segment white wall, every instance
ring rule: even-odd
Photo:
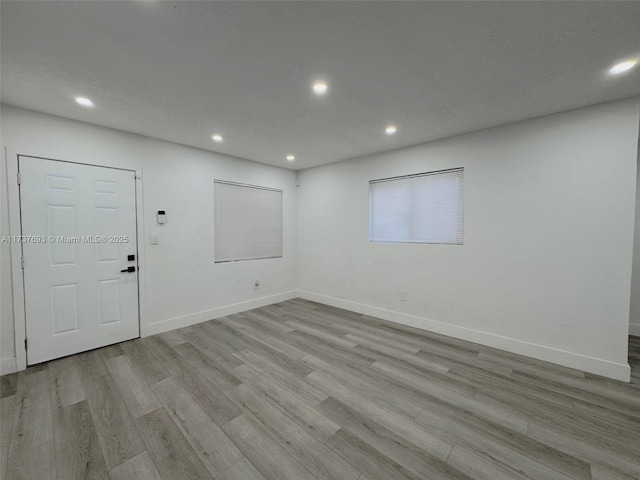
[[[298,283],[303,297],[628,381],[627,353],[639,118],[639,102],[635,100],[597,106],[385,153],[301,171],[298,195]],[[465,170],[465,244],[460,246],[369,243],[368,238],[369,209],[368,180],[464,166]],[[408,301],[400,301],[400,290],[407,291]]]
[[[631,302],[630,325],[630,335],[640,336],[640,150],[638,156],[637,184],[636,201],[635,243],[634,241],[633,269],[631,288]]]
[[[143,169],[144,233],[147,245],[142,267],[146,276],[146,329],[150,334],[255,305],[255,296],[268,302],[289,297],[299,284],[299,294],[312,299],[620,379],[628,379],[627,336],[629,317],[640,319],[640,262],[636,261],[632,300],[630,294],[639,108],[637,100],[603,105],[304,171],[300,175],[301,187],[296,190],[294,172],[8,106],[2,105],[1,144],[19,150],[44,152],[107,165]],[[368,240],[368,180],[460,166],[465,166],[465,246],[369,244]],[[213,263],[213,178],[284,188],[285,255],[283,259],[217,265]],[[0,244],[0,352],[4,371],[14,362],[13,317],[8,247]],[[6,183],[0,177],[0,235],[7,234]],[[169,224],[161,228],[155,224],[155,212],[160,208],[168,211]],[[149,233],[160,232],[161,244],[156,247],[148,245]],[[408,292],[407,302],[399,301],[400,289]],[[636,260],[640,249],[639,229],[636,233]],[[261,289],[254,291],[253,280],[260,279]]]
[[[3,105],[1,113],[2,145],[26,153],[35,151],[59,158],[83,159],[91,163],[129,168],[142,168],[143,174],[141,199],[144,203],[144,232],[146,243],[146,258],[142,258],[141,273],[146,279],[146,318],[141,319],[147,333],[154,333],[266,303],[293,297],[296,286],[296,178],[295,172],[170,143]],[[284,258],[214,265],[213,256],[213,178],[284,189]],[[10,367],[14,353],[13,318],[8,249],[2,245],[0,297],[2,301],[0,324],[2,337],[0,345],[4,369]],[[1,236],[7,233],[6,184],[2,182],[2,207]],[[168,225],[156,226],[156,210],[167,210]],[[157,246],[149,246],[149,234],[159,232],[161,243]],[[254,289],[255,279],[261,280],[259,290]]]
[[[0,374],[15,370],[14,345],[13,309],[12,298],[13,292],[11,282],[10,244],[6,243],[0,243]],[[0,167],[0,237],[4,235],[9,231],[8,210],[8,191],[6,187],[6,171],[4,163]],[[5,109],[1,109],[0,114],[1,115]]]

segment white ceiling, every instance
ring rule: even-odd
[[[1,1],[2,102],[279,166],[301,169],[592,104],[640,94],[640,68],[614,79],[606,71],[615,61],[640,54],[640,2],[171,2],[149,1],[73,2]],[[312,96],[309,84],[319,77],[329,81],[330,92],[323,98]],[[93,99],[96,108],[82,109],[72,99],[81,94]],[[399,127],[396,136],[384,136],[384,127],[392,122]],[[226,140],[220,145],[210,140],[213,132],[220,132]],[[294,153],[297,161],[289,164],[284,156]]]

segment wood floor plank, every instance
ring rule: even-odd
[[[164,480],[209,480],[213,478],[190,445],[162,407],[161,407],[136,419],[136,423],[143,438],[147,448],[160,476]]]
[[[299,331],[295,331],[288,335],[288,341],[295,342],[299,348],[304,350],[309,354],[315,355],[320,358],[331,357],[339,357],[352,364],[367,367],[377,360],[375,357],[367,356],[357,352],[350,348],[345,348],[332,344],[325,343],[315,337]]]
[[[288,356],[256,342],[256,344],[251,346],[249,350],[254,354],[259,356],[276,366],[280,369],[300,378],[302,378],[313,371],[302,363],[298,359]]]
[[[430,479],[627,480],[640,478],[640,385],[626,384],[583,372],[302,299],[295,299],[145,338],[137,339],[34,366],[20,373],[0,377],[0,478],[56,478],[167,479],[266,480],[309,479],[363,480]],[[629,338],[632,381],[640,381],[640,339]]]
[[[233,373],[245,383],[249,385],[264,397],[265,401],[270,402],[281,410],[288,416],[294,420],[303,428],[323,442],[333,435],[341,427],[304,402],[304,400],[295,393],[262,376],[258,371],[245,364],[235,368]]]
[[[151,337],[150,347],[167,368],[207,414],[217,425],[223,425],[243,412],[226,396],[222,390],[204,377],[178,353],[162,341]]]
[[[314,367],[316,371],[321,371],[343,385],[348,386],[363,395],[381,404],[386,408],[408,417],[415,418],[422,411],[423,407],[419,402],[406,398],[395,393],[391,384],[383,379],[377,378],[373,376],[362,376],[350,372],[345,369],[336,367],[330,363],[316,357],[310,355],[301,360],[308,365]]]
[[[305,379],[332,397],[375,421],[424,451],[442,460],[446,459],[452,447],[452,443],[432,435],[407,418],[390,411],[354,391],[334,381],[322,373],[314,372]]]
[[[234,355],[242,360],[248,365],[257,370],[275,382],[292,391],[294,391],[310,405],[313,406],[318,404],[328,397],[325,393],[285,370],[257,355],[250,351],[243,351]]]
[[[108,480],[108,473],[98,438],[87,401],[83,401],[74,404],[57,408],[54,415],[55,445],[55,454],[57,475],[60,480]]]
[[[3,397],[0,400],[0,478],[4,478],[7,462],[9,455],[10,442],[12,435],[12,431],[14,424],[17,400],[17,395]]]
[[[179,330],[172,330],[159,334],[159,337],[169,345],[173,347],[181,344],[186,341]]]
[[[514,370],[535,375],[544,377],[548,374],[554,373],[579,378],[585,378],[585,373],[581,371],[551,363],[507,352],[494,349],[484,349],[478,353],[478,358],[488,360],[495,364],[500,364],[508,366]]]
[[[7,466],[6,477],[1,477],[7,480],[57,480],[56,471],[54,447],[53,442],[47,442],[31,448],[24,450],[10,458]]]
[[[151,412],[159,407],[160,404],[151,390],[138,371],[132,365],[127,356],[120,356],[107,360],[107,367],[130,413],[134,419]]]
[[[147,450],[114,468],[109,473],[111,480],[161,480],[160,476]]]
[[[327,446],[332,449],[373,480],[418,480],[422,478],[415,475],[402,467],[376,449],[372,447],[366,442],[346,431],[341,429],[326,442]]]
[[[18,383],[19,373],[15,372],[17,373],[13,373],[0,376],[0,399],[11,396],[15,395],[17,391],[17,387]]]
[[[241,317],[237,315],[235,316],[231,316],[218,319],[220,323],[244,335],[245,336],[285,355],[292,356],[299,359],[305,356],[306,352],[281,339],[282,334],[273,335],[266,332],[257,330],[249,324]]]
[[[126,354],[121,343],[118,343],[104,347],[98,350],[99,355],[102,357],[105,362],[110,359],[119,356]]]
[[[636,478],[620,473],[599,465],[598,466],[592,465],[591,470],[592,480],[637,480]]]
[[[48,370],[48,368],[49,362],[44,362],[39,364],[28,366],[28,368],[27,369],[20,372],[19,373],[20,376],[33,374]]]
[[[42,370],[35,373],[20,375],[16,397],[14,424],[11,433],[9,456],[17,455],[23,450],[32,448],[41,444],[53,442],[53,430],[51,400],[49,379],[47,370]]]
[[[636,456],[631,458],[617,453],[605,450],[598,444],[598,436],[593,437],[589,440],[584,438],[575,436],[555,428],[553,426],[534,418],[530,423],[528,432],[528,436],[540,442],[553,447],[593,465],[597,466],[601,465],[610,470],[634,477],[640,478],[640,457]]]
[[[362,415],[338,401],[330,397],[319,405],[318,409],[340,425],[344,429],[404,468],[421,478],[427,478],[431,480],[446,480],[450,479],[469,480],[471,479],[449,466],[443,461],[431,456],[369,418]]]
[[[350,479],[355,480],[361,473],[354,468],[286,415],[280,410],[268,402],[263,401],[262,397],[252,388],[244,384],[230,390],[229,395],[255,420],[286,450],[311,472],[317,478],[323,480],[330,480],[338,478],[346,480]]]
[[[514,370],[505,365],[497,365],[474,356],[458,353],[454,350],[448,352],[446,348],[439,348],[435,350],[432,348],[428,350],[420,350],[417,354],[419,357],[447,367],[449,371],[460,371],[467,372],[476,377],[491,377],[496,375],[509,378]]]
[[[498,478],[506,480],[527,480],[527,477],[508,465],[498,462],[494,459],[481,454],[465,447],[459,445],[455,445],[447,462],[450,465],[456,468],[476,480],[494,480]]]
[[[491,458],[496,462],[511,465],[515,469],[531,478],[553,478],[559,480],[581,479],[590,480],[589,464],[556,449],[550,447],[509,429],[483,420],[465,412],[456,413],[445,421],[439,413],[425,409],[415,421],[432,432],[437,431],[440,436],[447,438],[454,443],[461,445],[478,454]]]
[[[246,415],[242,414],[222,427],[224,431],[265,478],[283,480],[317,480],[317,478],[313,475],[271,437],[266,432],[262,427]]]
[[[87,400],[98,437],[107,469],[111,469],[136,456],[145,450],[144,444],[139,434],[134,422],[121,397],[118,389],[110,376],[106,376],[85,380],[84,386]]]
[[[251,312],[258,314],[282,325],[289,319],[283,311],[282,308],[278,308],[275,304],[270,305],[251,310]],[[269,308],[273,306],[275,308]]]
[[[228,341],[216,326],[224,327],[213,321],[209,321],[194,326],[194,330],[204,335],[211,346],[215,348],[218,353],[222,355],[228,356],[230,361],[234,360],[233,354],[239,350],[245,349],[245,345],[236,345]]]
[[[94,350],[85,352],[72,356],[77,366],[80,375],[82,379],[103,376],[108,374],[104,361],[98,350]]]
[[[358,335],[359,334],[368,334],[393,340],[394,336],[392,333],[381,330],[372,325],[358,321],[346,319],[336,319],[326,327],[332,331],[339,332],[344,335],[351,333]],[[324,317],[329,319],[332,317],[326,316]]]
[[[599,406],[581,400],[575,399],[572,403],[574,410],[580,415],[609,429],[613,424],[617,428],[623,429],[632,435],[636,432],[640,431],[640,419],[625,414],[612,409]]]
[[[204,326],[209,329],[212,333],[218,337],[233,351],[232,354],[238,351],[250,349],[252,345],[249,341],[252,340],[247,337],[237,330],[232,328],[217,320],[213,320],[205,323]]]
[[[349,333],[344,336],[346,338],[354,342],[354,343],[366,346],[371,346],[372,342],[377,346],[381,345],[410,354],[416,354],[420,351],[420,347],[391,338],[386,337],[382,335],[377,335],[365,332],[357,333]]]
[[[449,371],[449,367],[436,362],[383,345],[376,345],[375,342],[367,342],[367,346],[362,343],[352,349],[356,352],[374,358],[379,361],[384,361],[391,364],[400,364],[404,366],[409,366],[425,372],[431,372],[434,374],[445,374]]]
[[[271,331],[277,334],[277,333],[286,334],[295,330],[283,322],[277,322],[269,315],[261,312],[259,309],[248,311],[243,313],[248,320],[256,322],[266,327]]]
[[[212,333],[208,330],[200,329],[193,327],[183,332],[182,335],[188,342],[207,356],[216,364],[229,371],[242,363],[237,358],[233,356],[232,352],[222,349]]]
[[[137,339],[122,343],[122,347],[131,363],[136,367],[149,386],[172,375],[166,369],[162,363],[157,360],[149,350],[144,341]]]
[[[224,391],[232,388],[242,383],[228,371],[209,357],[188,342],[174,346],[174,349],[201,373],[204,377]]]
[[[337,345],[346,348],[353,348],[359,343],[349,339],[348,340],[348,335],[346,336],[337,335],[317,327],[310,327],[297,321],[287,321],[286,325],[320,339],[328,343]]]
[[[372,365],[372,368],[385,372],[404,382],[404,383],[457,407],[471,412],[482,417],[506,424],[511,428],[522,433],[526,434],[531,415],[524,413],[519,410],[499,401],[483,402],[438,385],[431,381],[426,381],[418,375],[407,370],[399,369],[383,362],[377,362]]]
[[[152,388],[170,416],[213,477],[218,475],[243,457],[238,449],[224,433],[206,414],[175,378],[171,377],[156,383]]]
[[[633,417],[640,418],[640,395],[630,389],[628,390],[607,390],[607,386],[596,385],[591,381],[587,381],[571,378],[566,378],[562,380],[556,378],[553,380],[539,377],[524,373],[514,372],[512,377],[540,387],[545,388],[570,396],[579,400],[585,400],[597,405],[623,412],[628,415]]]
[[[68,357],[50,362],[48,370],[51,387],[51,395],[54,408],[73,404],[83,400],[86,398],[85,392],[82,384],[82,380],[74,358],[72,357]]]
[[[266,480],[245,456],[232,466],[216,478],[216,480]]]
[[[599,433],[595,436],[598,440],[598,444],[603,448],[607,448],[617,453],[634,455],[633,454],[640,451],[640,439],[637,433],[640,429],[628,428],[618,425],[613,422],[597,421],[588,415],[576,415],[575,410],[572,412],[561,411],[548,413],[542,416],[539,411],[531,411],[538,420],[548,424],[559,430],[566,432],[571,435],[588,440],[594,437],[594,431]]]

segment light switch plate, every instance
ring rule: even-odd
[[[158,245],[159,243],[159,235],[156,233],[150,235],[150,241],[151,245]]]

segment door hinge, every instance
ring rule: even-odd
[[[24,343],[25,351],[26,351],[28,347],[28,343],[27,338],[25,338]]]
[[[21,260],[21,268],[24,269],[24,258],[22,255]]]
[[[21,183],[21,175],[19,171],[17,174],[17,184],[20,185]]]

